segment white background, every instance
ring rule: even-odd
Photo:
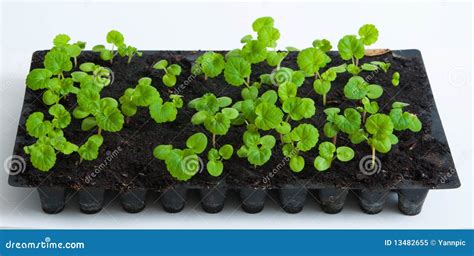
[[[237,200],[228,201],[223,212],[214,215],[203,212],[198,204],[198,198],[193,198],[184,211],[178,214],[167,214],[151,196],[146,209],[141,213],[130,215],[121,210],[118,202],[113,202],[100,213],[93,215],[80,214],[76,202],[70,202],[64,211],[56,215],[46,215],[41,210],[37,193],[32,189],[8,187],[6,172],[0,172],[0,227],[50,228],[305,228],[472,228],[473,177],[472,172],[472,73],[471,68],[472,42],[471,3],[452,4],[445,1],[437,3],[415,3],[411,1],[387,3],[372,2],[330,3],[281,2],[277,3],[252,1],[236,3],[188,3],[184,2],[162,3],[113,2],[93,3],[82,1],[77,3],[41,2],[32,3],[14,2],[3,2],[1,9],[1,43],[0,158],[2,162],[11,154],[25,89],[24,80],[29,69],[31,55],[34,50],[50,48],[52,39],[57,33],[67,33],[75,40],[87,41],[89,46],[105,42],[105,34],[111,29],[117,29],[124,33],[127,42],[139,48],[160,50],[231,49],[239,46],[240,37],[251,32],[251,23],[257,17],[270,15],[274,17],[282,35],[278,45],[282,47],[289,45],[301,48],[309,46],[313,39],[326,37],[335,45],[344,34],[356,33],[360,25],[371,22],[379,28],[380,36],[375,47],[395,49],[421,49],[438,108],[462,184],[461,188],[454,190],[430,191],[420,216],[410,217],[400,214],[396,207],[396,197],[391,197],[382,213],[374,216],[363,214],[351,196],[342,213],[335,215],[329,215],[322,212],[316,202],[310,198],[302,212],[296,215],[286,214],[271,200],[262,213],[251,215],[240,210]]]

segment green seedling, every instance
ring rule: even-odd
[[[398,139],[393,133],[394,125],[391,119],[388,115],[382,114],[375,114],[368,117],[368,118],[365,124],[365,128],[368,133],[367,142],[371,146],[372,152],[372,166],[376,165],[375,164],[375,152],[386,153],[391,150],[391,146],[398,143]]]
[[[392,85],[394,86],[398,86],[399,84],[400,76],[399,72],[394,72],[392,76]]]
[[[366,24],[361,27],[358,32],[359,36],[353,35],[347,35],[342,38],[338,43],[338,49],[340,57],[344,60],[350,60],[353,62],[347,66],[348,72],[356,76],[361,70],[359,66],[359,60],[364,57],[365,53],[365,46],[371,45],[377,41],[379,32],[375,26],[371,24]]]
[[[81,88],[92,88],[98,90],[99,92],[105,87],[110,85],[111,81],[111,71],[107,68],[101,66],[90,62],[85,62],[87,63],[82,63],[79,67],[80,71],[76,71],[71,73],[72,78],[74,82],[79,82]]]
[[[30,159],[34,167],[41,171],[46,172],[53,168],[56,162],[56,156],[58,152],[69,155],[78,150],[78,146],[66,140],[62,130],[68,126],[72,118],[63,105],[57,104],[49,108],[49,114],[54,117],[52,121],[44,120],[44,114],[40,112],[35,112],[29,115],[26,122],[26,130],[29,135],[37,139],[35,143],[23,148],[25,153],[30,155]]]
[[[365,71],[375,71],[379,69],[379,68],[383,70],[385,74],[387,72],[391,65],[392,64],[384,62],[378,61],[373,61],[371,62],[362,64],[360,68]]]
[[[198,111],[192,116],[191,121],[194,125],[204,124],[205,128],[212,134],[212,145],[215,149],[216,145],[216,135],[226,135],[231,125],[231,121],[235,119],[239,116],[239,112],[235,109],[227,106],[232,104],[231,98],[227,97],[223,97],[217,98],[213,93],[207,93],[200,98],[195,99],[189,102],[189,107]]]
[[[290,169],[294,172],[300,172],[304,169],[305,161],[303,157],[299,155],[299,152],[306,152],[310,150],[315,147],[318,141],[319,137],[319,132],[313,125],[309,124],[300,124],[288,133],[283,136],[282,140],[284,144],[282,150],[284,156],[290,158]]]
[[[75,94],[80,90],[74,86],[74,82],[72,78],[65,78],[53,77],[53,73],[48,69],[37,68],[39,69],[33,69],[28,75],[26,81],[28,88],[35,90],[46,89],[42,96],[43,103],[47,105],[51,105],[59,103],[60,99],[67,97],[71,93]]]
[[[392,121],[394,125],[394,130],[399,131],[403,131],[408,129],[413,132],[418,132],[420,131],[422,127],[422,123],[421,122],[416,115],[413,114],[408,112],[403,112],[403,108],[408,106],[410,105],[402,102],[394,102],[392,105],[392,109],[389,114]]]
[[[298,54],[297,59],[297,64],[301,71],[303,71],[307,77],[312,76],[320,77],[319,70],[327,65],[331,60],[329,56],[322,50],[319,48],[311,47],[303,50]]]
[[[124,118],[118,107],[118,102],[114,99],[109,97],[101,98],[99,92],[91,88],[82,88],[77,94],[78,107],[74,108],[73,114],[74,118],[83,119],[81,125],[81,129],[85,131],[90,130],[97,126],[98,128],[98,134],[100,135],[102,130],[110,132],[118,132],[123,128]]]
[[[119,98],[119,100],[123,114],[128,118],[136,114],[138,107],[148,107],[150,115],[156,123],[161,123],[176,121],[178,110],[183,107],[183,101],[181,96],[172,94],[170,97],[171,101],[164,102],[156,88],[151,85],[153,79],[146,77],[144,77],[139,80],[135,88],[129,88],[125,90],[124,95]]]
[[[224,69],[226,64],[224,57],[222,54],[210,51],[205,53],[197,58],[195,62],[192,67],[191,72],[196,75],[204,74],[206,80],[209,78],[214,78],[220,75]]]
[[[262,137],[261,136],[258,131],[252,130],[248,130],[243,134],[243,139],[244,145],[241,146],[237,152],[237,155],[241,158],[247,158],[248,162],[255,167],[264,165],[270,158],[272,153],[271,150],[275,146],[276,142],[275,138],[271,135],[266,135]]]
[[[327,93],[330,91],[331,87],[331,82],[332,82],[337,78],[337,74],[345,72],[346,68],[346,64],[342,64],[342,65],[330,68],[319,76],[319,78],[315,79],[313,83],[313,88],[317,94],[322,95],[323,97],[323,105],[326,105],[327,99]]]
[[[233,153],[234,150],[232,145],[228,144],[224,145],[218,150],[215,148],[210,149],[208,153],[208,161],[206,166],[209,174],[215,177],[217,177],[221,175],[224,169],[223,160],[228,160],[232,157]]]
[[[165,73],[162,79],[163,82],[166,86],[171,87],[175,86],[177,79],[177,75],[178,77],[181,73],[181,67],[177,64],[173,64],[168,66],[168,61],[166,60],[160,60],[152,67],[155,69],[159,70],[163,70]]]
[[[252,35],[247,35],[242,38],[241,41],[244,45],[239,53],[240,56],[250,63],[254,64],[262,62],[266,60],[269,54],[268,48],[276,48],[277,41],[280,37],[280,33],[278,29],[274,27],[274,22],[273,18],[269,17],[262,17],[255,20],[252,25],[253,31],[257,33],[257,37],[255,40]],[[282,55],[272,51],[270,63],[276,64],[281,61]]]
[[[59,34],[54,38],[53,43],[54,45],[53,50],[57,50],[65,52],[69,55],[70,58],[73,58],[74,62],[74,67],[78,66],[77,65],[77,58],[84,49],[85,49],[86,43],[81,41],[77,41],[76,43],[70,44],[69,42],[71,39],[68,35],[64,34]]]
[[[377,102],[375,101],[370,101],[368,97],[365,97],[361,100],[362,106],[357,107],[357,110],[362,113],[362,119],[365,124],[367,113],[372,114],[376,114],[379,110],[379,106]]]
[[[319,149],[319,155],[315,158],[314,163],[314,167],[320,172],[328,170],[331,166],[332,162],[336,159],[342,162],[346,162],[352,160],[355,154],[354,150],[349,147],[345,146],[336,147],[333,143],[329,142],[324,142],[319,145],[318,151]]]
[[[97,45],[92,48],[93,51],[99,53],[102,60],[108,61],[112,64],[115,57],[118,53],[122,57],[128,57],[127,63],[129,64],[134,56],[136,55],[140,57],[142,53],[138,51],[135,47],[124,44],[124,37],[120,31],[112,30],[107,33],[106,39],[107,43],[112,45],[110,50],[103,45]],[[117,51],[114,50],[117,49]]]
[[[355,100],[361,100],[365,97],[368,97],[370,99],[376,99],[380,97],[383,93],[383,89],[380,85],[367,83],[362,77],[358,76],[352,76],[344,87],[344,94],[348,99]]]
[[[82,162],[82,160],[86,160],[90,161],[98,158],[99,153],[99,149],[103,142],[103,138],[100,134],[97,134],[90,136],[86,142],[82,145],[79,147],[78,152],[80,156],[80,162]]]
[[[199,172],[203,166],[201,166],[201,161],[199,155],[206,149],[208,142],[207,137],[202,133],[195,133],[186,140],[186,149],[181,149],[173,148],[173,145],[160,145],[154,148],[153,154],[157,159],[165,161],[166,167],[169,173],[175,178],[180,181],[187,181]]]
[[[344,110],[344,115],[339,114],[341,109],[337,108],[328,108],[324,110],[326,117],[326,123],[323,128],[325,136],[333,139],[333,144],[336,144],[338,132],[342,132],[350,135],[356,132],[360,129],[361,121],[361,116],[357,110],[352,108],[348,108]]]
[[[226,82],[234,86],[240,86],[244,83],[248,88],[250,85],[251,65],[248,61],[241,57],[230,57],[226,62],[225,66],[224,75]]]

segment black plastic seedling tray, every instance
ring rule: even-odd
[[[223,209],[228,190],[238,190],[244,211],[251,213],[262,211],[269,191],[277,191],[282,208],[288,213],[296,213],[302,210],[309,192],[318,199],[324,212],[335,213],[342,211],[349,190],[355,194],[363,211],[371,214],[380,212],[390,191],[398,192],[398,205],[401,212],[408,215],[419,214],[429,189],[447,189],[460,187],[460,183],[436,106],[420,52],[416,50],[396,50],[382,55],[364,58],[363,62],[377,60],[392,62],[392,66],[388,73],[376,72],[361,74],[369,82],[384,85],[384,94],[381,99],[381,112],[388,113],[393,100],[410,103],[409,111],[417,114],[424,126],[420,133],[405,132],[397,133],[400,141],[388,154],[378,154],[382,167],[374,173],[363,172],[363,157],[371,154],[367,145],[355,145],[356,157],[348,163],[334,163],[329,171],[321,173],[312,168],[316,152],[305,153],[306,167],[301,173],[292,173],[288,167],[288,161],[281,154],[279,147],[275,147],[270,162],[258,169],[252,168],[246,161],[235,156],[224,163],[225,169],[221,177],[212,177],[204,170],[187,182],[178,182],[168,174],[162,161],[155,159],[152,154],[154,147],[161,144],[172,144],[181,148],[188,136],[197,131],[206,132],[203,128],[194,126],[189,122],[193,112],[188,109],[180,109],[176,122],[158,125],[150,118],[146,109],[141,109],[130,120],[119,133],[103,133],[104,142],[97,160],[79,163],[77,156],[58,155],[56,166],[47,173],[39,172],[32,167],[22,147],[35,141],[26,134],[24,127],[27,116],[34,111],[47,112],[47,107],[42,104],[40,92],[26,89],[24,101],[13,154],[25,159],[26,169],[9,176],[9,185],[19,187],[38,187],[43,210],[48,213],[58,213],[65,207],[68,190],[79,193],[80,209],[87,214],[101,211],[104,203],[104,191],[109,190],[118,193],[124,209],[129,212],[140,212],[145,206],[146,191],[157,191],[163,208],[168,212],[179,212],[185,207],[187,190],[199,191],[203,210],[215,214]],[[120,97],[126,88],[135,86],[139,78],[149,76],[164,99],[171,93],[182,94],[186,103],[206,92],[212,92],[218,96],[229,96],[235,101],[240,98],[240,89],[227,85],[222,77],[205,80],[190,73],[191,64],[203,51],[145,51],[142,57],[134,58],[128,66],[125,59],[117,58],[112,65],[99,59],[96,53],[86,51],[78,59],[79,63],[93,62],[109,68],[113,71],[113,84],[103,89],[103,96]],[[170,90],[161,83],[161,74],[151,68],[155,62],[165,58],[184,67],[176,87]],[[319,96],[313,92],[311,78],[307,80],[298,92],[314,99],[317,105],[317,112],[313,119],[304,121],[314,124],[321,132],[325,117]],[[329,106],[345,108],[354,104],[343,100],[342,88],[349,76],[338,76],[328,97]],[[65,131],[65,136],[74,143],[81,145],[92,132],[81,132],[80,121],[74,120]],[[233,127],[227,135],[219,138],[218,144],[232,143],[236,149],[241,145],[243,127]],[[33,53],[31,68],[41,68],[46,50]],[[252,80],[272,69],[264,65],[258,65],[252,69]],[[296,68],[296,53],[291,53],[281,65]],[[391,74],[396,71],[401,74],[400,87],[394,87],[390,84]],[[343,63],[336,52],[330,52],[331,66]],[[74,108],[75,97],[68,97],[63,104],[70,109]],[[339,138],[337,143],[348,144],[347,138]],[[328,140],[321,135],[320,140]]]

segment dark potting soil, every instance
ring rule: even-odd
[[[381,112],[388,114],[394,101],[410,103],[406,111],[417,114],[423,125],[422,131],[417,133],[408,131],[395,133],[400,139],[388,154],[377,153],[382,165],[380,172],[372,175],[365,175],[360,171],[359,162],[363,157],[371,154],[370,147],[364,143],[353,146],[345,135],[338,135],[337,146],[348,144],[356,151],[355,158],[347,163],[334,162],[327,172],[319,172],[314,169],[313,162],[317,154],[317,148],[302,154],[306,161],[305,169],[299,173],[294,173],[289,169],[288,160],[283,157],[279,145],[274,148],[271,160],[256,170],[247,161],[234,155],[232,159],[224,162],[224,171],[221,177],[211,177],[205,169],[187,182],[191,187],[206,187],[224,179],[230,188],[250,187],[279,188],[287,184],[302,184],[309,188],[329,186],[346,187],[376,187],[395,188],[407,185],[422,188],[440,188],[450,182],[457,183],[449,177],[456,176],[454,165],[439,117],[423,63],[419,51],[393,51],[380,56],[364,58],[361,63],[377,60],[390,62],[392,66],[388,72],[361,72],[361,76],[371,83],[382,85],[385,91],[379,101]],[[157,159],[152,154],[154,147],[161,144],[171,144],[175,147],[184,148],[187,137],[196,132],[203,132],[211,136],[202,126],[194,126],[190,120],[195,111],[186,107],[178,111],[177,121],[158,125],[150,116],[147,108],[140,108],[136,115],[130,118],[119,133],[103,132],[104,140],[97,160],[79,163],[78,153],[67,156],[59,153],[55,167],[48,172],[40,172],[33,168],[27,155],[22,150],[23,146],[32,144],[36,140],[26,134],[24,127],[26,118],[34,111],[42,111],[48,119],[47,108],[41,101],[41,91],[33,91],[27,88],[15,146],[14,154],[24,157],[28,166],[24,172],[10,178],[20,184],[32,186],[62,186],[76,188],[83,186],[100,186],[108,189],[123,190],[136,187],[144,187],[152,189],[162,189],[178,182],[166,170],[164,162]],[[191,75],[190,70],[193,62],[203,51],[145,51],[142,57],[135,57],[128,66],[126,58],[116,57],[113,64],[99,60],[98,54],[89,51],[83,53],[78,59],[78,63],[93,62],[112,69],[114,76],[113,83],[102,91],[102,97],[110,96],[118,99],[127,88],[135,86],[140,77],[151,77],[163,100],[167,100],[171,92],[183,95],[185,103],[210,91],[218,96],[229,96],[235,102],[241,99],[240,94],[241,87],[234,87],[227,84],[222,76],[209,80]],[[325,121],[321,97],[313,91],[312,78],[308,78],[298,92],[299,96],[310,97],[316,101],[316,114],[313,118],[300,121],[313,124],[318,128],[320,135],[319,143],[328,140],[321,131]],[[183,69],[174,88],[165,87],[161,80],[163,73],[152,68],[153,64],[162,59],[179,64]],[[346,73],[337,77],[328,96],[328,107],[355,107],[357,102],[344,100],[342,89],[349,77]],[[84,132],[80,128],[81,120],[73,119],[70,126],[65,129],[65,137],[80,146],[97,130]],[[242,145],[242,136],[245,126],[233,126],[227,135],[217,137],[217,145],[232,144],[236,150]],[[251,81],[257,81],[259,75],[272,72],[272,68],[263,63],[252,67]],[[34,52],[31,68],[42,68],[45,51]],[[281,65],[296,69],[296,53],[291,53]],[[71,112],[76,103],[76,96],[72,95],[61,102]],[[391,85],[391,76],[396,70],[401,74],[400,84],[397,88]],[[329,52],[332,61],[329,66],[335,66],[343,63],[336,52]],[[207,157],[206,151],[201,156],[205,164]],[[271,88],[264,86],[259,93]]]

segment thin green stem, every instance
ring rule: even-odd
[[[375,148],[376,147],[372,146],[372,161],[371,162],[372,166],[370,167],[374,168],[375,164]]]

